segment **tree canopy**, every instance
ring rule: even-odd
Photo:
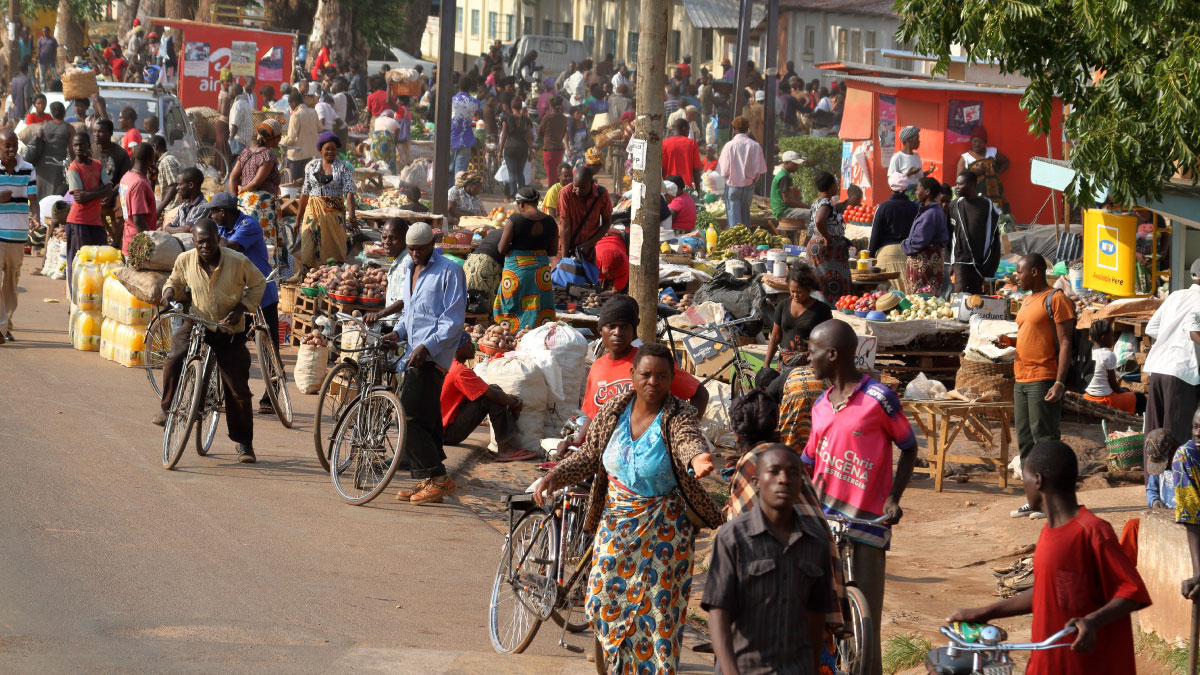
[[[995,60],[1003,72],[1020,74],[1031,80],[1021,102],[1028,116],[1031,133],[1048,133],[1056,95],[1068,106],[1063,131],[1074,146],[1069,159],[1078,176],[1066,193],[1072,203],[1088,207],[1094,185],[1105,186],[1115,202],[1126,205],[1161,197],[1162,184],[1180,170],[1200,177],[1200,3],[1190,0],[992,0],[983,3],[955,0],[897,0],[896,8],[903,16],[898,38],[914,45],[915,51],[938,57],[937,70],[948,68],[952,45],[961,45],[973,61]]]

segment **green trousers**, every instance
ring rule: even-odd
[[[1046,395],[1055,382],[1051,380],[1032,382],[1015,382],[1014,387],[1014,421],[1017,433],[1019,453],[1023,461],[1036,443],[1048,440],[1059,440],[1062,404],[1061,400],[1053,404],[1044,400]]]

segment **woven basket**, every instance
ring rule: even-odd
[[[981,392],[992,390],[998,391],[999,396],[998,401],[1014,401],[1014,364],[1010,362],[999,363],[981,362],[961,359],[955,382],[955,389],[963,389],[967,387],[975,387]]]
[[[63,100],[70,101],[80,99],[85,99],[99,92],[95,71],[75,71],[63,73],[61,77]]]
[[[252,111],[252,120],[255,127],[269,119],[275,119],[283,123],[285,120],[283,113],[275,111],[263,110],[258,110],[256,111]]]
[[[298,293],[298,287],[295,285],[282,284],[278,285],[279,303],[278,311],[281,313],[293,313]]]
[[[1117,470],[1135,469],[1143,467],[1144,445],[1144,434],[1140,433],[1109,439],[1106,424],[1102,420],[1102,430],[1104,434],[1107,453],[1107,462],[1110,468]]]

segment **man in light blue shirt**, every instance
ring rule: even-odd
[[[407,418],[407,445],[412,467],[412,477],[421,481],[412,489],[401,490],[396,498],[416,504],[439,503],[457,488],[444,467],[443,432],[440,399],[445,374],[453,361],[464,326],[466,302],[466,287],[463,269],[434,251],[433,233],[428,223],[418,222],[409,227],[405,237],[409,258],[401,263],[401,297],[403,307],[393,332],[384,338],[392,342],[406,341],[409,346],[407,369],[399,396]]]

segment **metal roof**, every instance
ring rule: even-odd
[[[704,29],[737,30],[739,26],[739,0],[681,0],[691,21],[696,28]],[[764,19],[766,12],[765,4],[752,3],[751,16],[751,30],[755,29]]]
[[[1025,91],[1025,87],[997,85],[976,85],[964,82],[939,80],[922,80],[898,78],[884,78],[848,75],[844,78],[848,81],[858,81],[886,87],[973,92],[1008,94],[1021,94]]]
[[[898,14],[893,8],[894,0],[780,0],[780,10],[806,9],[810,10],[879,16],[890,16],[899,18]]]

